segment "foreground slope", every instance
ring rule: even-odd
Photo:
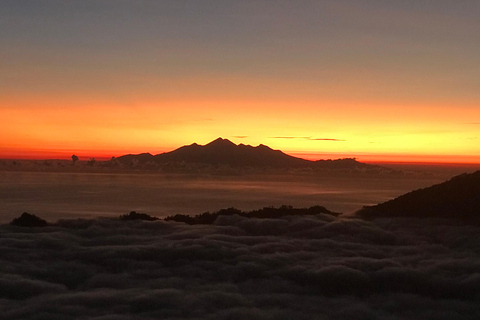
[[[443,183],[426,188],[413,191],[392,200],[373,206],[365,207],[356,213],[359,216],[365,218],[390,217],[396,216],[417,217],[429,217],[456,218],[472,220],[480,220],[480,170],[476,172],[457,176]]]

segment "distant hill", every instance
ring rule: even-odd
[[[12,220],[10,224],[15,226],[28,227],[44,227],[48,225],[47,221],[33,214],[30,214],[26,212],[24,212],[21,216]]]
[[[413,191],[389,201],[373,206],[365,207],[357,212],[358,216],[369,219],[383,217],[431,217],[454,218],[480,220],[480,170],[473,173],[459,175],[443,183],[426,188]]]
[[[156,155],[145,153],[134,155],[131,154],[118,157],[116,160],[125,165],[134,164],[141,165],[146,163],[167,164],[177,164],[181,163],[203,165],[216,167],[221,166],[229,166],[233,168],[245,167],[262,168],[302,168],[346,169],[350,170],[355,169],[365,170],[382,168],[378,166],[361,163],[352,158],[329,160],[312,161],[288,155],[279,150],[275,150],[262,144],[255,147],[248,145],[241,144],[237,145],[227,139],[219,138],[205,145],[199,145],[195,143],[190,145],[181,147],[173,151]]]
[[[308,208],[295,208],[291,206],[284,205],[278,208],[270,207],[265,207],[261,209],[245,212],[235,208],[222,209],[214,213],[207,212],[194,216],[178,214],[173,216],[169,216],[164,219],[166,221],[170,221],[181,222],[192,225],[199,224],[213,224],[218,217],[223,216],[229,216],[236,215],[247,218],[266,219],[276,219],[284,216],[293,215],[300,216],[311,215],[326,214],[324,215],[338,216],[340,213],[333,212],[322,206],[315,206]]]

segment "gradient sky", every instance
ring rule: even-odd
[[[126,153],[149,152],[155,154],[195,142],[204,144],[220,136],[238,143],[257,145],[261,143],[288,153],[325,157],[355,156],[359,159],[429,161],[480,162],[480,0],[414,0],[392,1],[348,0],[322,1],[241,1],[221,0],[215,1],[69,0],[1,0],[0,9],[0,157],[68,158],[73,153],[83,156],[117,156]]]

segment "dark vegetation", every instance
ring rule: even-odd
[[[207,212],[193,216],[178,214],[164,218],[163,221],[169,221],[182,222],[190,225],[205,224],[211,224],[220,216],[229,216],[236,215],[247,218],[268,219],[272,219],[290,215],[295,215],[299,216],[323,214],[337,216],[340,214],[331,211],[322,206],[315,206],[308,208],[295,208],[291,206],[283,205],[278,208],[272,207],[265,207],[261,209],[245,212],[235,208],[222,209],[213,213]],[[34,215],[24,212],[22,216],[14,219],[10,224],[13,225],[27,227],[40,227],[47,226],[48,223],[44,220]],[[161,220],[159,218],[143,213],[137,213],[136,211],[132,211],[128,214],[118,216],[120,221],[132,221],[136,220],[151,221]]]
[[[383,217],[426,217],[455,218],[469,220],[476,220],[480,221],[480,171],[468,174],[461,174],[443,183],[426,188],[413,191],[386,202],[373,206],[364,207],[357,212],[357,216],[368,219]]]
[[[76,165],[75,164],[79,159],[79,157],[75,155],[73,155],[71,156],[72,160],[72,165]]]
[[[15,226],[28,227],[44,227],[48,225],[47,221],[33,214],[30,214],[26,212],[24,212],[21,216],[12,220],[10,224]]]
[[[159,218],[151,216],[147,214],[143,213],[137,213],[136,211],[132,211],[128,214],[122,215],[118,218],[123,221],[139,220],[152,221],[159,220]]]
[[[327,214],[336,216],[340,214],[331,211],[322,206],[315,206],[308,208],[294,208],[291,206],[284,205],[278,208],[270,207],[265,207],[261,209],[245,212],[235,208],[222,209],[214,213],[207,212],[193,216],[177,214],[173,216],[169,216],[164,219],[166,221],[170,221],[183,222],[190,225],[203,224],[211,224],[220,216],[226,216],[237,215],[248,218],[269,219],[277,218],[289,215],[306,215]]]

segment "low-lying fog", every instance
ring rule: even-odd
[[[381,175],[377,176],[365,174],[331,176],[325,177],[285,175],[237,176],[203,176],[144,174],[43,173],[27,172],[0,172],[0,223],[8,222],[23,212],[27,212],[38,215],[49,221],[55,221],[61,218],[94,217],[101,216],[117,216],[131,211],[144,212],[154,216],[162,217],[174,214],[197,214],[207,211],[216,211],[223,208],[234,207],[243,210],[251,210],[269,206],[291,205],[297,207],[307,207],[320,204],[335,212],[350,213],[366,205],[370,205],[385,201],[417,188],[429,186],[443,181],[446,177],[435,175]]]
[[[480,319],[480,229],[451,220],[419,219],[384,219],[369,222],[320,214],[315,216],[287,217],[276,219],[249,219],[236,216],[220,216],[214,225],[187,225],[180,223],[159,221],[151,222],[133,221],[123,222],[117,219],[65,220],[54,226],[42,228],[30,228],[0,225],[0,312],[3,319],[200,319],[299,319],[382,319]]]

